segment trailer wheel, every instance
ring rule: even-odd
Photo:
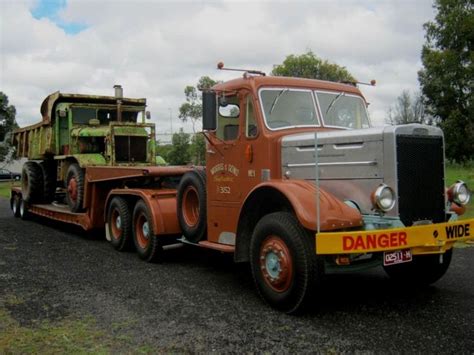
[[[11,202],[11,206],[14,217],[20,217],[20,205],[21,199],[20,195],[16,194],[12,197]]]
[[[42,172],[40,166],[35,162],[29,161],[24,164],[22,170],[22,180],[21,186],[22,194],[22,200],[32,203],[39,202],[42,198],[43,185]]]
[[[19,214],[21,219],[24,220],[28,220],[30,215],[28,209],[28,203],[22,198],[20,198],[19,207]]]
[[[110,242],[115,249],[119,251],[123,251],[129,249],[132,237],[131,224],[131,213],[127,202],[121,197],[116,196],[112,199],[109,205],[107,213],[107,220],[110,238]]]
[[[148,262],[158,261],[163,250],[158,238],[154,235],[152,227],[150,214],[148,208],[143,200],[139,200],[136,204],[133,213],[133,228],[132,228],[135,247],[140,258]]]
[[[392,280],[398,283],[417,286],[426,286],[434,283],[440,279],[447,271],[451,262],[453,249],[451,249],[442,254],[442,262],[440,262],[440,255],[438,254],[422,255],[414,256],[411,262],[388,266],[384,266],[384,270]]]
[[[182,178],[178,188],[177,201],[177,211],[179,223],[183,233],[187,240],[194,243],[197,243],[203,239],[207,230],[207,217],[206,194],[206,180],[205,171],[197,170],[186,173]]]
[[[68,167],[65,184],[67,192],[66,193],[66,199],[71,211],[74,212],[81,212],[84,195],[84,172],[77,163],[73,163]]]
[[[323,268],[321,264],[316,258],[314,244],[311,237],[291,213],[284,212],[277,212],[265,216],[259,221],[252,236],[250,250],[252,274],[259,294],[268,304],[275,308],[290,314],[298,312],[311,300],[317,285],[323,274]]]
[[[43,201],[46,203],[50,203],[54,200],[56,188],[56,178],[57,174],[56,169],[53,163],[44,161],[39,164],[42,172],[43,188]]]

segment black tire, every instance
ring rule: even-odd
[[[72,212],[79,212],[82,210],[82,206],[84,197],[84,172],[77,163],[73,163],[69,165],[66,175],[65,183],[66,189],[66,200],[69,207]]]
[[[21,185],[22,193],[22,199],[29,203],[34,203],[41,202],[43,193],[43,185],[42,172],[40,166],[36,162],[28,161],[23,165],[22,172],[22,181]]]
[[[21,199],[20,195],[16,194],[11,198],[11,207],[14,217],[20,217],[20,203]]]
[[[28,209],[28,204],[24,199],[20,198],[19,209],[19,214],[21,219],[24,220],[28,220],[30,216]]]
[[[147,207],[144,201],[140,199],[136,204],[133,213],[133,221],[132,230],[134,243],[139,257],[144,261],[151,262],[159,261],[162,255],[163,249],[157,236],[153,232],[151,222],[151,216]]]
[[[43,186],[43,203],[50,203],[54,200],[56,188],[56,179],[57,173],[54,162],[44,161],[39,164],[42,172]]]
[[[398,283],[413,286],[427,286],[432,284],[439,280],[447,271],[451,262],[453,249],[451,249],[442,254],[442,261],[440,264],[440,254],[434,254],[413,256],[413,260],[410,262],[388,266],[384,266],[384,270],[392,280]]]
[[[205,171],[201,170],[193,170],[195,171],[188,172],[183,176],[178,187],[177,202],[177,211],[179,223],[182,230],[183,234],[187,240],[193,243],[197,243],[205,238],[207,230],[207,205],[206,198],[207,194],[206,187],[206,178]]]
[[[292,214],[285,212],[277,212],[265,216],[258,222],[251,239],[250,252],[250,258],[252,273],[258,292],[265,302],[276,309],[290,314],[297,313],[309,305],[309,301],[314,301],[315,291],[322,280],[324,273],[323,259],[318,259],[315,253],[314,238],[303,228]]]
[[[120,251],[129,250],[131,245],[132,238],[131,213],[127,201],[121,197],[115,196],[110,203],[107,212],[107,226],[111,244],[116,250]]]

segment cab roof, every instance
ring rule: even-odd
[[[251,76],[240,78],[217,84],[211,88],[218,92],[232,91],[244,88],[257,91],[262,87],[285,87],[306,88],[314,90],[320,90],[350,93],[363,96],[360,90],[355,85],[319,80],[302,78],[271,76]]]
[[[46,97],[41,105],[40,111],[43,119],[43,123],[47,123],[51,122],[52,113],[54,112],[56,105],[62,102],[73,103],[101,104],[113,105],[117,104],[117,98],[113,96],[86,95],[78,94],[60,93],[59,91],[51,94]],[[121,98],[122,105],[130,106],[145,107],[146,105],[146,98],[141,98],[137,99],[131,98]]]

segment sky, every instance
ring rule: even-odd
[[[227,80],[237,77],[239,73],[216,70],[217,62],[222,61],[229,67],[263,70],[269,74],[274,65],[282,63],[287,55],[304,53],[310,50],[320,57],[345,67],[359,80],[365,82],[376,79],[376,87],[360,86],[369,104],[369,113],[374,125],[382,125],[389,109],[403,90],[415,91],[419,89],[417,73],[422,66],[420,57],[424,38],[423,24],[435,18],[431,0],[223,1],[95,0],[0,0],[0,90],[7,94],[10,101],[17,109],[17,121],[21,127],[40,121],[39,105],[47,95],[56,91],[87,94],[112,95],[114,84],[122,84],[126,97],[146,97],[152,119],[157,125],[157,132],[170,133],[172,120],[173,132],[182,127],[190,133],[192,125],[178,121],[178,108],[184,101],[184,88],[188,85],[195,85],[200,77],[206,75],[216,80]]]

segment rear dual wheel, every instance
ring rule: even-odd
[[[131,245],[132,240],[131,221],[131,214],[129,206],[126,200],[122,197],[116,196],[110,202],[107,213],[107,222],[108,233],[110,237],[110,242],[115,249],[119,251],[128,250]]]
[[[140,258],[148,262],[158,261],[163,249],[158,237],[154,234],[150,212],[144,201],[140,199],[136,204],[133,213],[133,226],[132,228],[135,247]]]

